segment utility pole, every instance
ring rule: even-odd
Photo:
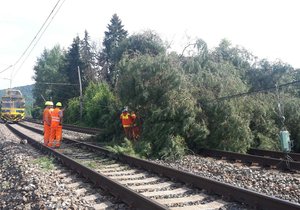
[[[41,93],[41,96],[44,101],[45,103],[46,101],[43,95]]]
[[[78,75],[79,79],[80,91],[80,121],[82,121],[83,106],[82,91],[82,87],[81,78],[80,69],[78,65]]]

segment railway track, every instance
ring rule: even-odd
[[[287,155],[294,161],[300,161],[300,153],[285,153],[276,151],[264,150],[257,149],[251,148],[248,152],[248,154],[262,156],[275,158],[284,159],[286,156]]]
[[[65,139],[69,144],[62,145],[62,149],[53,150],[53,149],[46,147],[27,136],[26,137],[16,129],[10,128],[23,138],[27,138],[35,147],[41,148],[59,157],[61,161],[91,181],[96,185],[101,187],[118,197],[132,208],[143,209],[215,209],[224,208],[234,204],[224,200],[224,198],[242,203],[246,203],[249,207],[260,209],[270,209],[274,210],[289,209],[300,209],[300,205],[268,196],[258,193],[229,185],[189,173],[180,171],[167,167],[125,155],[119,155],[113,154],[103,148],[81,142]],[[40,133],[42,132],[37,129],[31,129]],[[215,193],[215,197],[210,195]]]
[[[250,154],[245,154],[225,151],[208,149],[202,149],[199,153],[205,156],[215,157],[225,159],[232,161],[239,161],[248,164],[258,164],[264,167],[276,168],[281,170],[300,171],[300,154],[294,153],[290,153],[289,152],[288,157],[286,153],[265,150],[251,149],[248,153]],[[86,128],[81,128],[81,132],[85,133],[84,130]]]
[[[280,158],[267,157],[260,155],[243,154],[241,153],[231,152],[218,150],[206,149],[202,149],[199,153],[205,156],[216,157],[234,161],[239,161],[248,164],[258,164],[264,167],[268,167],[275,168],[283,170],[289,170],[300,171],[300,162],[298,161],[288,160],[284,159],[283,160],[284,156],[280,156]]]
[[[64,124],[63,127],[63,129],[77,132],[88,134],[95,135],[99,133],[103,132],[103,129],[96,128],[86,127],[77,126],[69,124]],[[25,119],[27,120],[23,120],[25,121],[38,124],[43,125],[40,121],[32,119]]]
[[[270,167],[279,169],[284,170],[295,170],[300,171],[300,154],[294,153],[288,153],[288,154],[281,152],[264,150],[254,149],[253,148],[248,151],[248,154],[244,154],[224,151],[219,150],[215,150],[205,149],[201,150],[201,154],[207,156],[223,158],[230,160],[239,161],[249,164],[258,164],[265,167]],[[70,130],[83,133],[95,135],[103,131],[102,129],[93,128],[89,128],[71,125],[64,125],[64,129]],[[26,121],[37,123],[37,120],[28,120]]]

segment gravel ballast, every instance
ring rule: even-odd
[[[163,161],[159,160],[153,161],[163,165],[189,172],[226,183],[272,196],[285,200],[297,203],[300,203],[300,173],[291,173],[279,171],[278,170],[266,169],[256,166],[249,166],[238,163],[232,163],[222,160],[194,155],[188,155],[179,160],[169,161]]]
[[[88,195],[99,193],[100,190],[93,189],[89,183],[85,183],[84,179],[78,177],[74,174],[48,156],[44,155],[32,147],[23,140],[21,141],[17,138],[6,128],[4,124],[0,124],[0,209],[91,209],[102,201],[96,200],[85,200]],[[112,209],[126,209],[123,204],[115,204]],[[110,197],[99,195],[100,200],[114,200]],[[80,192],[87,192],[85,195]]]
[[[196,155],[188,155],[179,160],[168,161],[156,160],[154,162],[174,168],[193,173],[209,178],[265,194],[300,204],[300,173],[291,173],[254,166],[249,166],[239,163],[234,163],[224,160],[220,160],[213,158],[209,158]],[[58,203],[50,201],[54,194],[48,193],[49,189],[45,190],[49,186],[53,185],[53,189],[57,189],[57,185],[45,178],[57,173],[55,169],[51,172],[51,170],[46,171],[40,168],[39,164],[32,164],[36,151],[29,146],[20,144],[20,141],[13,136],[8,136],[4,138],[3,132],[8,135],[7,131],[2,131],[5,126],[0,124],[0,160],[12,161],[14,167],[8,169],[14,171],[20,171],[15,174],[21,174],[22,179],[17,177],[13,179],[8,174],[4,175],[4,172],[8,166],[5,166],[5,161],[2,161],[0,167],[0,179],[1,183],[9,183],[13,180],[18,183],[16,186],[24,186],[22,181],[25,171],[29,171],[33,175],[41,174],[38,179],[46,180],[37,185],[37,189],[33,189],[25,195],[25,200],[29,197],[27,201],[21,201],[23,199],[24,189],[18,192],[13,188],[16,192],[10,191],[13,187],[8,187],[4,184],[7,189],[0,189],[0,210],[2,207],[2,201],[5,195],[12,193],[19,196],[10,196],[16,197],[20,200],[14,202],[21,206],[19,209],[24,209],[29,202],[31,207],[41,208],[46,207],[54,207]],[[80,208],[88,208],[89,204],[85,201],[78,198],[71,202],[67,203],[69,207],[75,205],[75,209]],[[78,137],[78,133],[74,132],[68,131],[68,138]],[[70,190],[66,190],[65,195],[58,195],[62,197],[70,197]],[[40,195],[36,196],[34,193],[38,188]],[[21,155],[21,163],[16,163],[19,157]],[[8,152],[11,150],[16,151],[12,153]],[[35,200],[30,200],[33,196]],[[30,180],[26,182],[31,184]],[[45,198],[41,195],[47,195]],[[64,186],[63,181],[61,186]]]

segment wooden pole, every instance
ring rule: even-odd
[[[81,78],[80,69],[78,65],[78,75],[79,79],[80,91],[80,121],[82,121],[83,106],[82,91],[82,87]]]

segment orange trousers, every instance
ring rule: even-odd
[[[132,138],[132,128],[130,127],[122,127],[124,128],[124,132],[127,139],[131,140]]]
[[[60,147],[62,138],[62,126],[60,125],[56,126],[52,126],[51,128],[49,140],[48,146],[51,147],[55,146],[56,147]]]
[[[57,127],[56,138],[56,139],[60,141],[61,143],[62,139],[62,125],[60,125]]]
[[[46,145],[47,146],[49,141],[51,128],[48,124],[44,123],[44,145]]]
[[[135,140],[139,138],[140,136],[140,128],[137,126],[133,126],[132,129],[132,135],[134,140],[135,138]]]

